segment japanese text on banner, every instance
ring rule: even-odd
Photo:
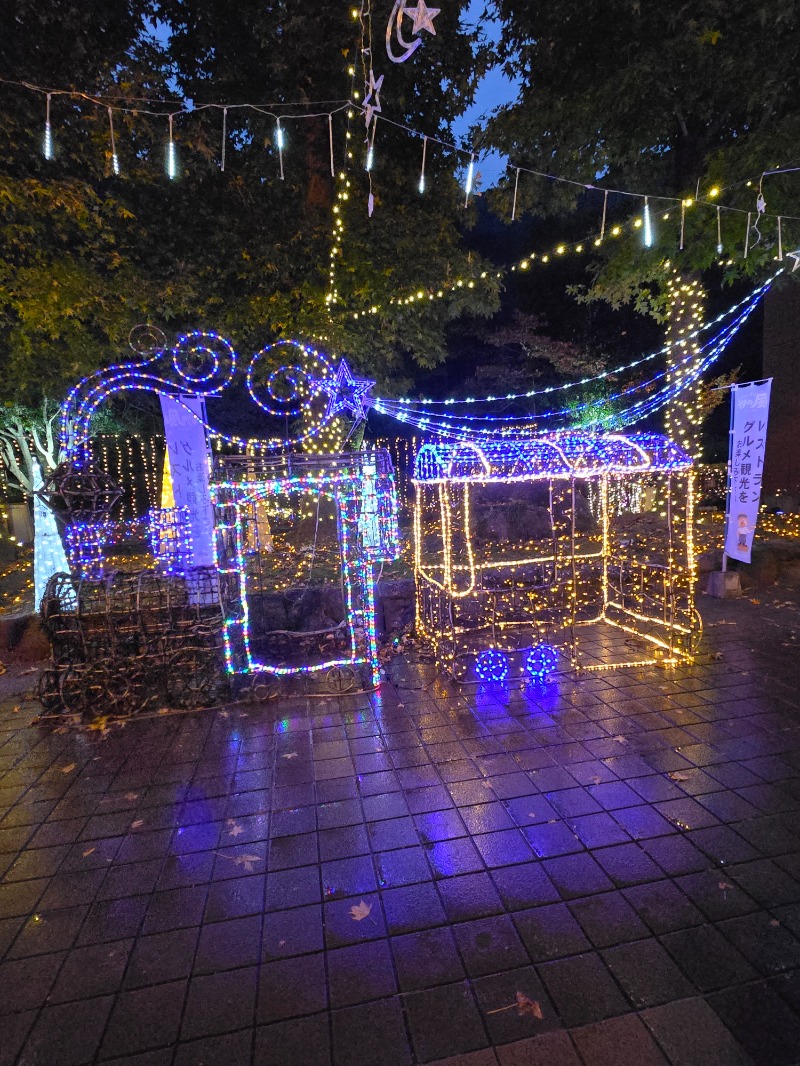
[[[729,487],[727,503],[725,553],[728,557],[750,563],[753,537],[757,523],[761,494],[771,385],[772,379],[761,382],[734,386],[732,390],[732,409],[729,463]]]

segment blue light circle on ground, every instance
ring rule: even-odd
[[[555,668],[558,661],[558,651],[549,644],[542,643],[532,648],[526,659],[526,668],[528,672],[534,679],[544,681]]]
[[[491,682],[502,682],[507,678],[509,670],[508,660],[505,654],[496,650],[487,650],[478,655],[475,668],[478,676],[482,681]]]

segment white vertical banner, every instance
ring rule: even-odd
[[[762,381],[733,386],[728,468],[728,487],[724,551],[729,558],[750,563],[754,531],[757,524],[760,502],[772,378]]]
[[[214,517],[210,494],[210,465],[205,429],[205,412],[203,399],[193,396],[172,397],[159,393],[164,423],[165,435],[170,464],[175,506],[188,508],[191,539],[191,566],[215,566],[214,537]]]

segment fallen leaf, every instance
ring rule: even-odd
[[[108,730],[108,715],[96,717],[89,725],[88,728],[91,731],[96,731],[104,733]]]
[[[295,752],[287,752],[289,753],[284,753],[281,757],[285,759],[290,759],[297,758],[298,754]]]
[[[612,738],[614,742],[621,743],[625,743],[627,742],[627,738],[621,735],[617,735]]]
[[[219,712],[219,717],[222,718],[228,718],[229,716],[229,712],[224,710]]]
[[[254,855],[246,854],[237,856],[233,861],[235,866],[242,867],[246,871],[251,873],[254,869],[254,864],[261,861],[260,856]]]
[[[82,853],[82,857],[86,858],[87,857],[94,853],[96,849],[95,847],[92,847],[87,849]]]
[[[131,829],[137,829],[141,827],[144,823],[144,819],[135,819],[131,824]]]
[[[668,774],[669,778],[675,781],[689,781],[690,779],[689,775],[678,771]]]
[[[488,1014],[500,1013],[512,1009],[516,1007],[520,1016],[528,1014],[542,1021],[543,1015],[539,1002],[532,1000],[521,991],[517,991],[514,1002],[505,1006],[493,1009],[486,1012]]]
[[[65,774],[70,773],[76,769],[76,763],[71,763],[61,768],[61,772]]]
[[[780,921],[774,918],[770,920],[770,926],[775,927],[779,927],[780,925]]]
[[[12,710],[12,713],[16,714],[20,712],[20,708],[19,706],[15,706]]]
[[[370,916],[372,905],[366,902],[362,899],[358,904],[351,906],[350,913],[353,919],[354,920],[359,922]]]
[[[131,792],[124,795],[124,799],[128,802],[135,802],[138,798],[138,793]]]
[[[227,834],[235,838],[242,834],[244,832],[244,828],[240,824],[230,820],[228,822],[229,828]]]
[[[521,992],[519,990],[516,994],[516,999],[518,1007],[518,1013],[521,1015],[529,1014],[539,1020],[543,1020],[543,1014],[539,1002],[532,1000]]]

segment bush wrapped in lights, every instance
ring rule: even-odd
[[[693,541],[694,477],[692,459],[674,443],[659,434],[618,435],[573,432],[524,440],[494,440],[426,443],[416,455],[414,529],[418,629],[433,642],[440,666],[458,680],[500,681],[524,678],[542,683],[553,670],[569,666],[586,669],[688,660],[696,646],[701,626],[695,606],[695,565]]]

